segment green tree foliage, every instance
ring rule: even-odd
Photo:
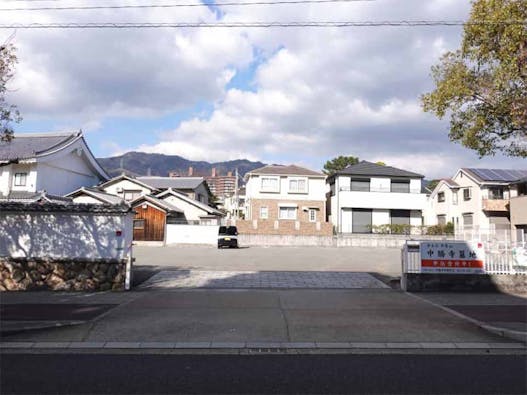
[[[14,69],[17,59],[14,46],[8,43],[0,46],[0,140],[5,141],[9,141],[13,138],[14,134],[11,124],[13,122],[19,122],[21,118],[16,106],[8,104],[5,99],[5,95],[7,91],[7,84],[12,77],[13,77]]]
[[[356,164],[360,161],[358,157],[350,156],[339,156],[330,160],[329,160],[324,164],[323,171],[328,176],[333,174],[345,168],[350,165]]]
[[[439,179],[434,179],[430,181],[429,181],[425,188],[427,188],[431,191],[433,191],[441,180]]]
[[[527,157],[527,0],[473,0],[469,22],[465,25],[462,45],[458,51],[445,53],[438,65],[432,67],[432,76],[436,86],[435,90],[422,96],[422,104],[425,111],[430,112],[441,118],[450,115],[450,139],[476,151],[481,156],[492,155],[499,151],[510,156]]]
[[[375,164],[382,166],[386,166],[386,163],[382,161],[378,161],[374,163],[377,163]]]

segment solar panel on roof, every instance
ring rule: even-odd
[[[527,176],[527,170],[496,169],[468,169],[471,171],[478,177],[484,181],[512,182]]]

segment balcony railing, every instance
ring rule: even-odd
[[[509,200],[507,199],[482,199],[482,206],[484,211],[493,211],[504,212],[509,211]]]
[[[370,192],[393,193],[408,193],[417,194],[421,193],[421,189],[415,188],[409,188],[411,189],[405,191],[401,190],[392,190],[391,188],[377,187],[370,186],[369,188],[365,187],[358,187],[351,189],[351,187],[349,186],[344,186],[339,188],[339,191],[363,192]]]

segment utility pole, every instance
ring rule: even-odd
[[[239,210],[238,191],[238,168],[235,168],[235,200],[234,198],[235,204],[235,219],[238,219],[239,214]]]

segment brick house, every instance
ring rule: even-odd
[[[322,173],[294,165],[269,165],[249,172],[245,174],[246,188],[246,221],[236,221],[240,233],[259,234],[304,235],[331,235],[332,231],[331,225],[326,222],[326,208],[325,201],[326,185],[325,181],[326,176]]]

